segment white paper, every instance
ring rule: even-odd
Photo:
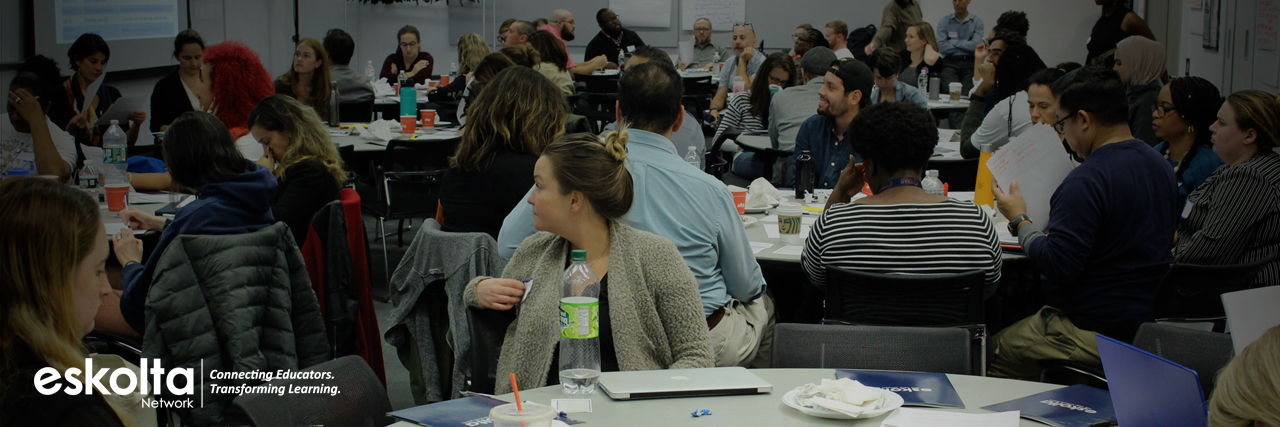
[[[681,11],[682,20],[681,29],[692,32],[695,21],[701,18],[707,18],[712,24],[712,28],[721,31],[731,31],[734,23],[746,22],[746,0],[681,0],[682,12]]]
[[[170,195],[167,193],[152,194],[135,192],[130,193],[128,196],[128,202],[131,204],[165,204],[170,203]]]
[[[943,411],[930,409],[901,408],[883,422],[884,426],[909,427],[1014,427],[1019,425],[1020,411],[1011,411],[995,413],[982,413],[978,414]]]
[[[591,399],[551,399],[551,406],[560,412],[571,413],[588,413],[592,412],[592,403]]]
[[[774,244],[770,243],[754,242],[750,242],[752,249],[753,254],[757,254],[764,250],[768,249],[774,246]]]
[[[522,304],[528,297],[531,291],[533,284],[533,280],[531,279],[523,282],[524,286],[524,291],[523,295],[521,299]]]
[[[1053,193],[1072,169],[1067,157],[1062,155],[1061,140],[1051,126],[1037,123],[993,154],[987,164],[999,186],[1006,194],[1010,192],[1010,184],[1016,180],[1021,194],[1026,203],[1028,216],[1036,223],[1045,224],[1049,221],[1050,199]]]
[[[85,101],[83,103],[79,114],[85,114],[88,110],[97,94],[98,90],[105,78],[105,71],[99,78],[90,84],[84,92],[84,97]],[[72,84],[77,84],[79,83],[73,80]]]
[[[694,39],[689,39],[689,40],[677,42],[680,56],[680,61],[687,64],[692,62],[694,54]]]
[[[111,236],[117,233],[123,229],[126,228],[126,224],[122,223],[104,223],[107,235]]]
[[[150,107],[149,101],[149,97],[141,96],[135,97],[126,97],[118,99],[110,106],[110,108],[99,117],[95,125],[109,125],[111,120],[118,120],[122,125],[127,123],[129,115],[137,111],[148,111]]]
[[[779,255],[800,256],[803,251],[804,247],[795,245],[787,245],[774,251],[773,253]]]
[[[671,18],[672,0],[610,0],[610,9],[616,13],[625,27],[636,27],[669,28],[671,24]]]
[[[1267,330],[1280,324],[1280,310],[1275,309],[1280,306],[1280,285],[1259,288],[1222,294],[1221,297],[1226,314],[1228,324],[1236,354],[1240,354],[1247,346],[1262,336]]]

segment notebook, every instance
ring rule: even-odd
[[[1075,385],[983,407],[982,409],[999,412],[1021,410],[1020,417],[1057,427],[1088,427],[1101,423],[1105,423],[1116,419],[1111,397],[1107,391],[1083,385]]]
[[[904,406],[929,407],[944,407],[965,408],[964,404],[946,374],[909,372],[853,370],[836,370],[836,378],[849,378],[867,386],[880,388],[897,393],[904,399]]]
[[[1097,335],[1097,342],[1101,359],[1107,378],[1116,415],[1120,425],[1133,426],[1163,426],[1168,427],[1191,426],[1202,427],[1208,424],[1205,401],[1196,372],[1160,357],[1108,337]]]
[[[717,367],[719,368],[679,369],[649,371],[605,372],[599,376],[599,386],[610,397],[617,400],[736,395],[771,393],[772,385],[758,376],[741,367]]]

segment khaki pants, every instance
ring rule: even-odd
[[[732,299],[725,307],[724,317],[708,334],[716,359],[716,366],[721,367],[741,366],[751,368],[768,368],[771,360],[772,332],[774,324],[774,304],[771,297],[764,295],[751,303],[745,303]]]
[[[990,376],[1026,380],[1038,380],[1041,369],[1038,362],[1042,360],[1069,360],[1101,369],[1101,363],[1096,341],[1096,333],[1075,327],[1065,314],[1053,307],[1045,306],[1038,312],[1006,328],[993,337],[992,344],[994,350],[986,373]]]

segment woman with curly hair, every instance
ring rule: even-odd
[[[210,46],[204,53],[204,79],[209,82],[217,108],[211,111],[231,132],[232,138],[238,138],[235,145],[247,159],[256,160],[262,156],[263,152],[260,145],[248,135],[247,119],[250,113],[261,100],[274,93],[271,76],[263,66],[257,53],[243,43],[235,41],[226,41]]]

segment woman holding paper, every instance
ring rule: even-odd
[[[1202,185],[1189,195],[1181,211],[1183,219],[1178,228],[1178,239],[1174,255],[1176,262],[1206,265],[1230,265],[1257,262],[1280,251],[1280,155],[1273,151],[1280,139],[1280,110],[1274,97],[1266,92],[1251,90],[1234,93],[1227,97],[1217,114],[1217,121],[1211,126],[1213,150],[1226,164],[1215,171]],[[1280,278],[1280,261],[1273,261],[1264,267],[1254,283],[1258,286],[1275,284]]]
[[[100,146],[102,137],[110,123],[98,123],[98,118],[108,111],[112,105],[123,97],[119,90],[102,82],[106,65],[110,58],[110,48],[102,37],[96,34],[86,33],[78,38],[67,51],[71,66],[75,73],[62,83],[64,93],[54,99],[54,106],[50,112],[50,118],[67,132],[76,137],[77,142],[92,146]],[[131,146],[136,143],[142,123],[148,118],[146,112],[138,110],[129,114],[127,120],[122,120],[120,124],[127,137],[127,143]]]

